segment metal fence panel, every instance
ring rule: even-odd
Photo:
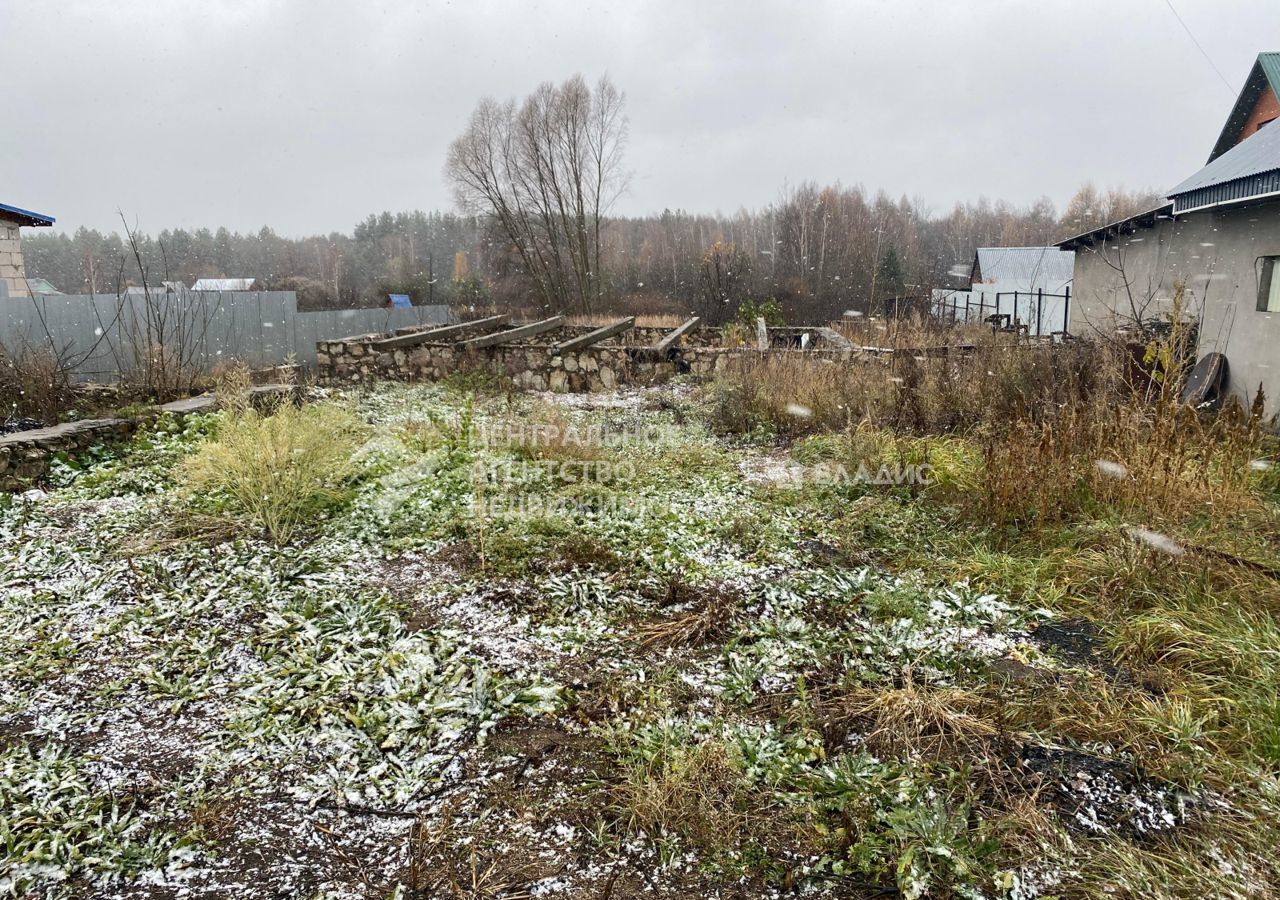
[[[0,344],[14,352],[24,347],[52,347],[76,362],[74,377],[84,381],[111,381],[136,364],[135,354],[147,341],[147,336],[162,333],[173,340],[178,334],[191,362],[207,372],[222,361],[240,361],[253,367],[277,366],[291,359],[307,367],[316,364],[316,342],[358,334],[381,332],[414,325],[445,324],[453,321],[448,306],[440,305],[399,309],[368,309],[298,312],[295,292],[187,292],[182,294],[72,295],[42,295],[32,298],[8,298],[0,311]]]

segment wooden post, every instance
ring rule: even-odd
[[[606,326],[594,330],[586,334],[559,343],[553,346],[553,351],[557,353],[571,352],[586,348],[607,338],[632,329],[635,323],[634,317],[628,317]]]
[[[430,341],[452,340],[469,333],[489,331],[507,321],[509,315],[504,314],[467,322],[421,331],[417,331],[373,342],[372,347],[378,351],[386,351],[411,346]]]
[[[757,317],[755,321],[757,334],[757,349],[762,352],[769,349],[769,340],[766,323],[763,317]]]
[[[1063,332],[1064,336],[1069,334],[1069,320],[1070,310],[1071,286],[1067,285],[1065,289],[1064,303]]]
[[[548,319],[500,332],[470,339],[462,342],[462,346],[471,349],[493,346],[559,329],[563,326],[563,317],[557,316]]]
[[[669,333],[653,345],[652,350],[659,353],[664,353],[673,346],[689,331],[698,325],[701,321],[699,317],[693,317],[691,318]]]

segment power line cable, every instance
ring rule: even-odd
[[[1172,4],[1171,0],[1164,0],[1166,4],[1184,30],[1213,70],[1218,76],[1231,94],[1235,95],[1236,91],[1228,80],[1219,69],[1197,39],[1194,34]]]

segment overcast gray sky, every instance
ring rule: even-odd
[[[326,0],[0,0],[0,58],[6,61],[0,96],[0,201],[55,215],[61,227],[115,228],[119,208],[149,232],[180,225],[255,229],[266,224],[288,235],[347,230],[370,211],[451,208],[442,168],[446,150],[481,95],[522,96],[542,81],[608,73],[626,94],[631,136],[626,160],[633,182],[618,211],[732,211],[770,203],[785,183],[839,181],[921,199],[937,211],[982,195],[1023,204],[1047,194],[1060,208],[1079,184],[1167,188],[1202,165],[1257,52],[1280,49],[1280,4],[1273,0],[1173,0],[1175,8],[1231,85],[1226,87],[1163,0],[764,3],[679,0],[588,5],[569,2],[330,2]]]

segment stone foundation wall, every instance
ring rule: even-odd
[[[695,338],[694,345],[674,348],[661,357],[648,348],[655,338],[644,340],[640,346],[604,342],[575,352],[556,354],[549,344],[524,343],[472,349],[453,343],[428,343],[382,352],[373,345],[382,335],[363,335],[317,344],[317,379],[320,384],[337,385],[378,380],[438,380],[455,373],[486,373],[507,379],[518,389],[564,392],[605,391],[624,385],[659,383],[682,373],[705,377],[724,370],[736,359],[759,352],[752,349],[709,346]],[[774,351],[770,353],[798,353],[808,359],[847,362],[855,355],[849,350]],[[665,331],[654,330],[659,337]]]
[[[94,445],[123,441],[130,437],[138,424],[133,420],[120,418],[81,421],[4,435],[0,435],[0,490],[7,491],[19,490],[46,475],[54,458],[60,453],[71,455],[85,450]]]
[[[180,419],[187,415],[209,412],[218,407],[217,396],[207,393],[170,402],[134,418],[110,418],[86,420],[0,435],[0,491],[10,492],[25,489],[45,476],[52,462],[60,453],[72,456],[96,445],[118,443],[127,440],[143,424],[153,421],[166,414]],[[250,388],[249,398],[251,403],[278,403],[287,398],[299,403],[303,399],[298,386],[290,384],[266,384]]]
[[[735,352],[706,349],[675,350],[662,359],[644,348],[600,345],[569,353],[556,354],[546,345],[515,345],[470,349],[451,343],[427,344],[379,353],[368,338],[318,343],[317,381],[329,385],[376,380],[438,380],[454,373],[485,373],[510,379],[512,385],[520,389],[563,391],[609,391],[622,384],[644,383],[665,380],[679,373],[715,367],[715,357]]]
[[[672,329],[639,326],[610,339],[607,343],[633,347],[650,347],[667,335]],[[722,334],[718,328],[700,327],[691,330],[682,337],[681,345],[685,347],[720,347]],[[558,333],[557,340],[563,340],[595,330],[593,326],[568,326]]]

